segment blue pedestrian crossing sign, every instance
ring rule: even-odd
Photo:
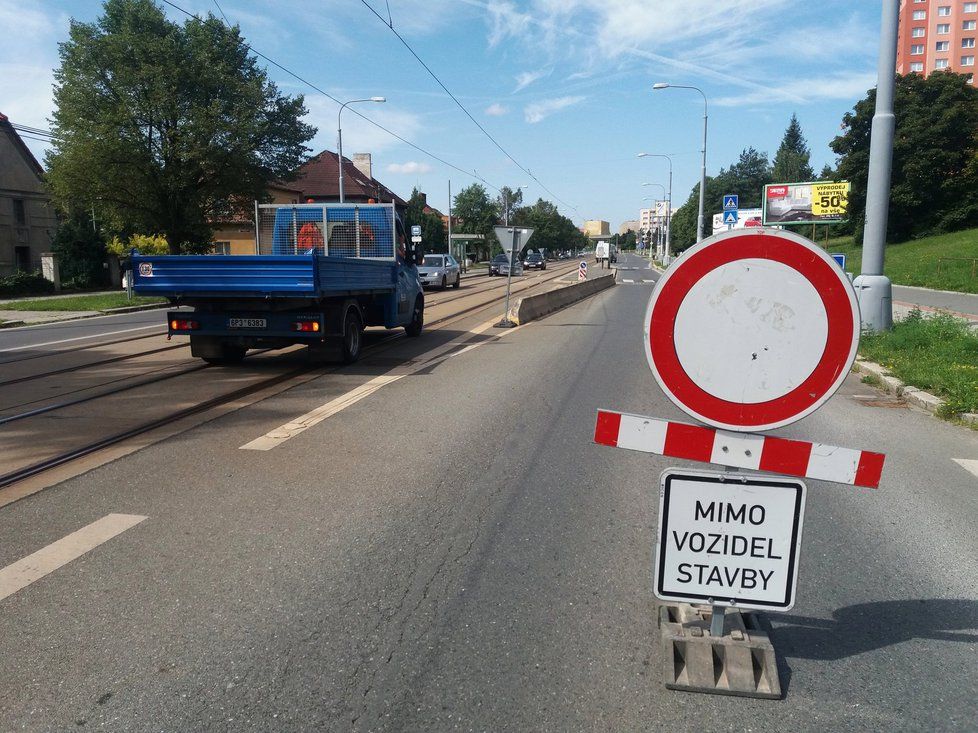
[[[733,194],[728,194],[723,196],[723,208],[725,211],[730,210],[735,210],[739,208],[739,195]]]
[[[733,225],[737,224],[738,220],[738,212],[735,208],[734,210],[728,210],[723,213],[723,225]]]

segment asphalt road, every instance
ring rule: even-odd
[[[954,311],[978,317],[978,295],[967,293],[958,293],[946,291],[938,291],[922,288],[893,285],[892,290],[892,296],[894,301],[913,304]]]
[[[367,395],[268,452],[238,447],[360,387],[400,361],[397,352],[293,389],[0,509],[0,569],[112,512],[148,518],[0,602],[0,730],[514,730],[570,731],[583,730],[974,730],[978,714],[978,556],[978,478],[952,459],[978,459],[977,434],[884,400],[853,376],[820,412],[777,434],[885,452],[888,460],[878,491],[810,482],[797,606],[787,615],[770,614],[788,696],[772,702],[664,690],[650,579],[659,472],[677,461],[592,444],[594,413],[599,406],[682,420],[655,385],[642,354],[640,329],[654,274],[623,269],[624,284],[518,330],[471,335],[479,316],[455,326],[458,349]]]

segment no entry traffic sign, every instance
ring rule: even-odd
[[[805,485],[799,480],[742,474],[727,474],[670,469],[661,474],[658,551],[655,566],[654,592],[659,599],[746,608],[788,610],[794,604],[805,500]]]
[[[857,300],[846,275],[828,255],[809,240],[790,232],[768,229],[724,231],[692,247],[659,279],[648,305],[644,326],[645,355],[657,382],[671,400],[692,417],[714,426],[737,431],[764,430],[786,425],[804,417],[826,402],[843,382],[853,362],[858,344],[860,321]]]

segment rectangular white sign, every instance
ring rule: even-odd
[[[801,480],[752,474],[666,469],[660,480],[658,554],[654,567],[654,594],[663,600],[731,606],[764,610],[788,610],[794,605],[805,501],[806,486]]]

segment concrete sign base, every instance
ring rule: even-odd
[[[709,606],[695,606],[688,604],[664,604],[659,606],[658,622],[662,641],[665,686],[669,689],[769,699],[781,699],[782,693],[774,649],[767,633],[762,629],[755,614],[727,609],[725,616],[726,633],[718,638],[711,636],[710,631],[712,613]]]

